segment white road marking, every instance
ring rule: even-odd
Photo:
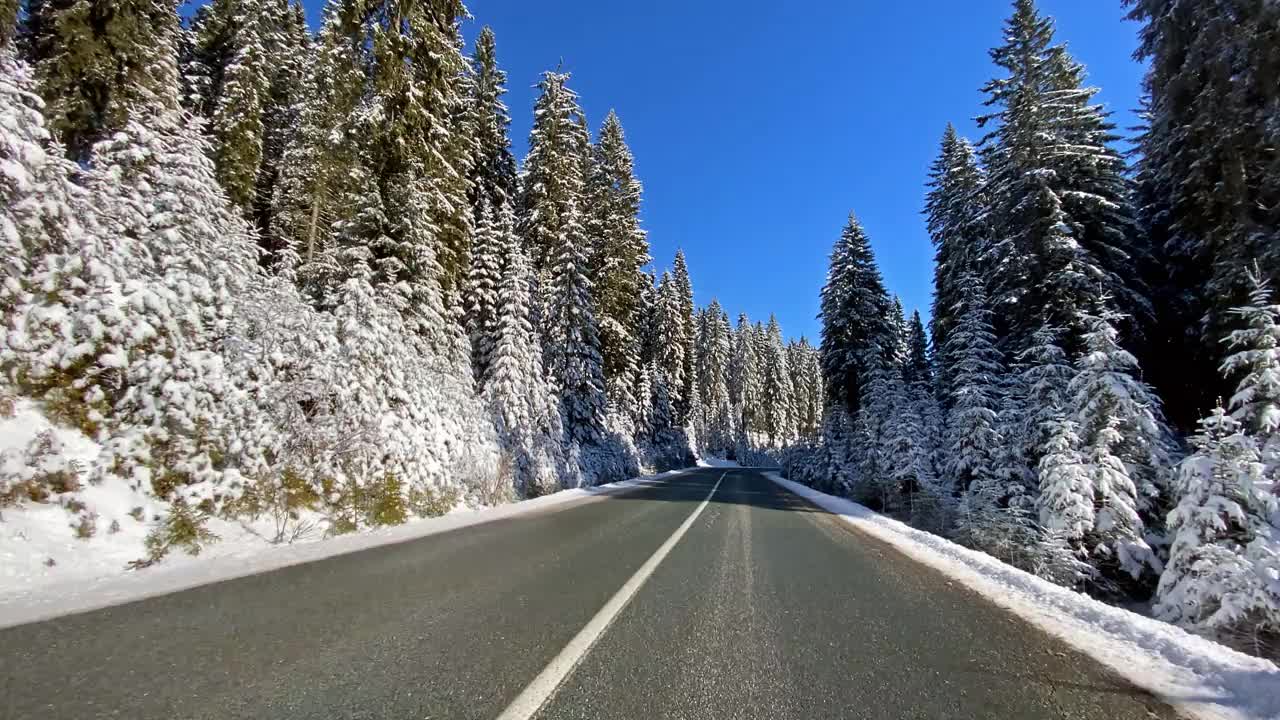
[[[712,490],[696,509],[610,599],[549,664],[498,717],[497,720],[527,720],[536,714],[602,635],[706,508],[724,478],[730,471],[726,470],[717,481]]]

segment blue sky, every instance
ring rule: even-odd
[[[469,42],[485,23],[495,28],[499,62],[508,73],[513,142],[519,158],[524,154],[539,73],[563,64],[595,130],[611,107],[620,114],[645,190],[643,217],[658,267],[668,266],[677,247],[686,251],[700,305],[717,296],[733,316],[742,311],[762,320],[775,311],[787,335],[817,337],[817,293],[825,278],[827,254],[852,208],[868,229],[889,288],[908,306],[927,311],[931,295],[932,251],[921,216],[927,169],[948,120],[976,140],[973,117],[982,112],[980,86],[994,75],[986,50],[999,42],[1009,0],[833,0],[796,4],[765,0],[648,0],[644,2],[470,0]],[[1133,126],[1142,68],[1131,59],[1137,26],[1124,20],[1120,0],[1040,0],[1041,10],[1057,19],[1058,36],[1089,69],[1090,79],[1122,128]],[[314,21],[322,0],[305,0]]]

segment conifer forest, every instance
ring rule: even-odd
[[[1013,0],[987,82],[955,117],[981,112],[979,138],[945,128],[920,194],[935,253],[933,306],[907,308],[886,285],[856,207],[831,247],[828,275],[812,279],[820,304],[821,338],[789,338],[777,321],[695,301],[696,271],[683,256],[653,258],[643,220],[642,158],[633,157],[619,114],[587,118],[568,72],[518,68],[538,89],[525,158],[513,155],[501,39],[486,27],[464,44],[469,15],[461,0],[329,0],[317,28],[288,0],[211,0],[195,9],[169,0],[0,0],[0,417],[45,429],[0,452],[0,522],[53,508],[75,538],[132,537],[136,569],[213,545],[226,522],[256,522],[274,543],[349,533],[683,468],[710,456],[779,467],[791,480],[843,497],[1082,593],[1131,608],[1257,655],[1280,655],[1280,4],[1266,0],[1116,0],[1140,34],[1139,59],[1146,64],[1141,128],[1117,127],[1052,22],[1031,0]]]

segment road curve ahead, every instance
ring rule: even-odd
[[[858,533],[750,470],[703,469],[629,492],[102,610],[0,631],[0,718],[7,720],[159,719],[474,720],[743,719],[1091,718],[1129,720],[1176,717],[1168,707],[1102,670],[1092,661],[935,572]]]

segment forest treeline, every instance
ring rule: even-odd
[[[1142,126],[1129,159],[1116,148],[1121,137],[1077,63],[1032,0],[1015,0],[1000,45],[989,52],[997,73],[985,86],[976,145],[947,126],[929,176],[925,216],[936,251],[933,306],[927,334],[917,315],[908,322],[885,288],[864,229],[853,215],[831,254],[829,275],[821,295],[821,361],[830,400],[820,436],[777,456],[794,477],[821,489],[849,496],[1062,584],[1114,601],[1152,601],[1155,616],[1265,655],[1280,653],[1280,328],[1275,286],[1280,260],[1280,8],[1274,3],[1128,0],[1129,18],[1141,24],[1139,58],[1148,62]]]
[[[102,447],[90,466],[69,459],[52,432],[5,456],[0,491],[4,504],[61,503],[80,538],[130,521],[152,524],[144,565],[176,546],[194,551],[210,540],[208,518],[275,518],[275,540],[291,540],[318,515],[328,533],[345,532],[448,511],[460,503],[489,504],[690,465],[697,452],[732,453],[752,430],[781,444],[817,431],[823,402],[816,350],[804,342],[785,343],[779,325],[738,318],[736,330],[718,303],[698,309],[683,253],[657,276],[640,219],[641,189],[619,117],[611,111],[593,135],[566,73],[542,74],[527,157],[516,164],[495,35],[485,27],[467,52],[462,39],[463,5],[453,0],[332,0],[313,35],[300,5],[280,0],[213,0],[184,19],[172,0],[5,1],[0,22],[0,145],[5,262],[3,372],[6,413],[31,400],[58,425],[75,428]],[[88,483],[137,500],[130,517],[104,517],[78,493]]]

